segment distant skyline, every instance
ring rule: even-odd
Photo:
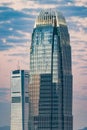
[[[74,124],[74,130],[77,130],[83,128],[87,126],[87,0],[80,0],[82,1],[76,0],[59,0],[59,3],[58,0],[46,0],[41,1],[39,0],[33,1],[35,0],[7,0],[1,0],[0,3],[0,60],[1,58],[0,65],[0,113],[0,117],[3,117],[2,119],[0,118],[0,126],[9,125],[10,121],[10,76],[11,70],[13,70],[17,69],[18,65],[18,60],[19,62],[21,70],[22,69],[29,69],[29,48],[31,41],[31,35],[36,17],[39,11],[43,8],[55,8],[60,11],[62,12],[66,19],[67,24],[69,29],[70,37],[70,42],[72,49],[72,57],[73,78],[73,104]]]

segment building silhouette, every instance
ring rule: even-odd
[[[29,111],[29,99],[28,92],[29,76],[29,72],[24,70],[15,70],[11,72],[11,126],[10,130],[28,130],[28,123],[29,113],[28,115]]]
[[[41,11],[36,19],[35,24],[32,35],[32,39],[30,57],[30,71],[29,92],[29,130],[72,130],[73,128],[72,106],[72,78],[71,57],[71,53],[70,40],[68,30],[64,16],[59,12],[58,12],[53,9],[47,9]]]

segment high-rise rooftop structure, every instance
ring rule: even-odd
[[[14,70],[13,72],[12,70],[11,77],[11,130],[28,130],[28,123],[29,113],[28,115],[29,111],[29,101],[28,90],[29,76],[29,72],[24,70]]]
[[[32,39],[30,57],[30,74],[29,93],[29,97],[30,101],[29,105],[30,109],[29,114],[29,130],[72,130],[73,128],[72,104],[72,77],[71,58],[71,54],[70,39],[68,30],[66,22],[64,17],[61,13],[56,11],[53,9],[45,9],[40,12],[35,22],[35,24],[32,35]]]

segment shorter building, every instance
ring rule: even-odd
[[[23,70],[15,70],[11,72],[11,130],[28,130],[28,121],[29,105],[29,100],[28,91],[29,75],[29,71]]]

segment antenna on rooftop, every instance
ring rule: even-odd
[[[18,59],[17,69],[20,70],[20,64]]]

